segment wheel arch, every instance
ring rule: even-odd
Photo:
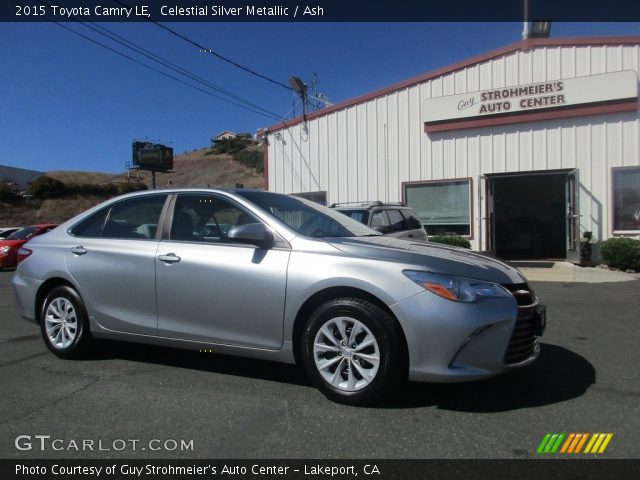
[[[36,294],[35,301],[34,310],[37,322],[40,323],[41,319],[42,311],[46,297],[54,288],[61,286],[67,286],[78,292],[77,288],[69,281],[61,277],[52,277],[44,282],[39,288]]]
[[[335,286],[326,288],[315,293],[306,300],[297,312],[294,322],[292,333],[293,353],[296,364],[301,365],[301,339],[303,330],[305,323],[311,314],[322,304],[332,299],[346,297],[359,299],[368,301],[382,309],[393,319],[400,334],[404,357],[405,365],[409,365],[409,361],[408,344],[404,330],[396,317],[389,307],[381,300],[376,296],[364,290],[355,287],[341,286]]]

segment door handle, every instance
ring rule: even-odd
[[[79,246],[71,248],[71,252],[76,255],[83,255],[89,252],[82,246]]]
[[[408,238],[414,238],[414,235],[412,234],[408,234]]]
[[[158,256],[158,260],[165,263],[170,264],[180,262],[181,258],[173,253],[169,253],[167,254]]]

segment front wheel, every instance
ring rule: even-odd
[[[41,332],[46,345],[58,357],[68,359],[81,358],[90,350],[92,339],[88,323],[88,319],[84,305],[78,293],[69,286],[60,286],[53,289],[46,297],[41,314]]]
[[[364,300],[352,298],[342,298],[330,301],[320,306],[309,319],[303,331],[302,340],[302,359],[306,372],[314,384],[329,398],[337,402],[362,406],[374,404],[396,388],[400,382],[406,378],[406,370],[404,350],[399,327],[394,319],[385,311],[373,303]]]

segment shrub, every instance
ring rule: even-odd
[[[602,257],[609,266],[623,270],[631,269],[636,270],[640,270],[640,240],[628,238],[611,238],[601,243],[600,253]]]
[[[20,202],[21,198],[9,185],[4,182],[0,180],[0,202],[15,203]]]
[[[45,175],[39,177],[33,182],[30,185],[27,192],[37,199],[58,198],[64,196],[67,192],[67,187],[63,182]]]
[[[236,138],[223,139],[216,142],[212,150],[215,154],[222,154],[226,153],[232,155],[243,150],[247,147],[256,143],[253,140],[245,138],[236,137]]]
[[[264,169],[263,166],[263,155],[261,151],[248,148],[257,145],[255,141],[245,138],[233,138],[231,139],[224,139],[216,142],[215,145],[207,154],[229,154],[237,162],[249,168],[255,169],[258,174],[262,174]]]
[[[458,235],[435,235],[433,236],[429,236],[429,242],[449,245],[459,247],[470,249],[471,245],[468,240]]]
[[[263,155],[260,151],[254,150],[243,150],[232,155],[235,161],[249,168],[255,169],[259,174],[263,172],[264,168],[263,161]]]

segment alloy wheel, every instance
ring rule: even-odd
[[[368,386],[376,377],[380,363],[380,351],[377,340],[371,331],[361,322],[353,318],[341,316],[326,321],[318,331],[315,338],[313,348],[313,354],[315,365],[323,379],[329,384],[338,389],[349,392],[359,391]]]

